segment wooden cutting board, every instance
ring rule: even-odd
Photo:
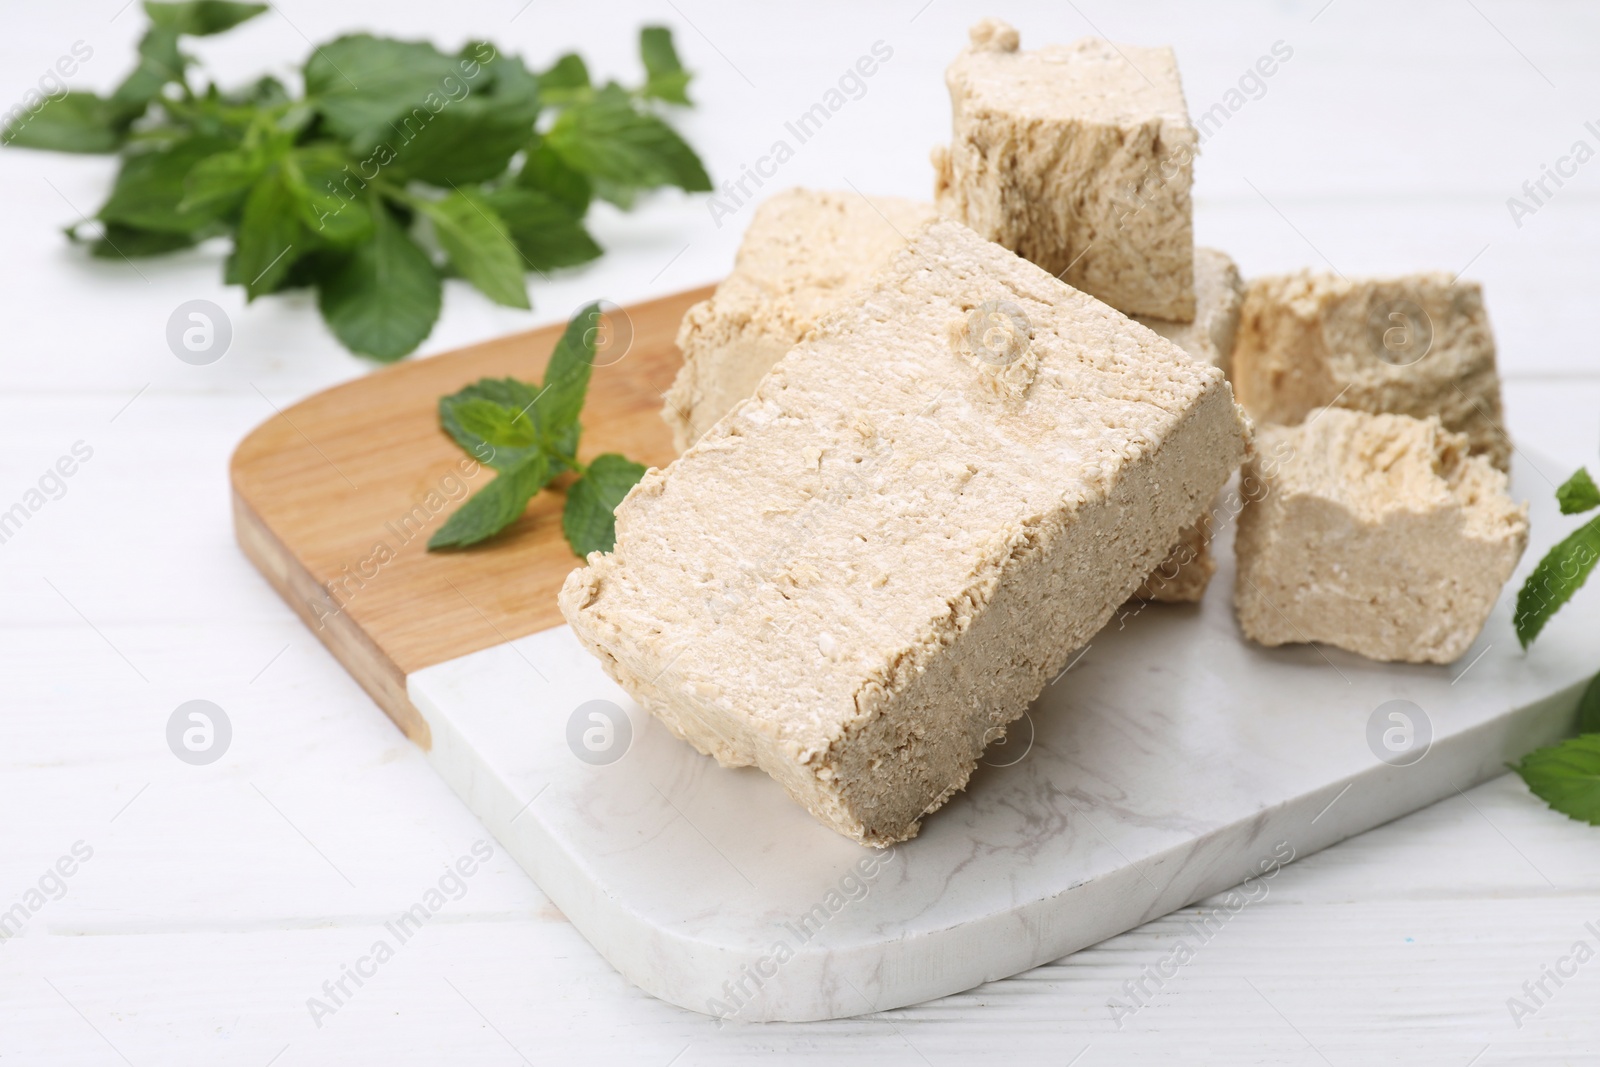
[[[437,399],[483,377],[513,377],[537,382],[564,326],[559,324],[380,370],[285,408],[246,437],[230,461],[237,538],[246,555],[405,733],[425,748],[432,745],[428,727],[406,695],[405,678],[414,671],[561,624],[555,596],[566,574],[579,564],[560,532],[561,493],[541,493],[516,526],[491,541],[460,552],[428,554],[425,541],[463,498],[493,476],[485,467],[467,477],[461,465],[470,458],[437,427]],[[675,457],[670,432],[659,416],[664,393],[682,361],[673,339],[686,308],[711,294],[705,287],[607,313],[610,342],[595,369],[583,415],[582,459],[611,450],[648,465],[662,466]]]

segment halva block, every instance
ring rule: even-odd
[[[762,376],[826,313],[842,302],[852,289],[904,247],[907,236],[933,217],[933,205],[893,197],[864,197],[856,193],[795,189],[773,196],[758,208],[744,237],[732,272],[711,297],[688,309],[676,339],[685,361],[665,398],[663,417],[672,428],[677,449],[682,452],[733,406],[753,393]]]
[[[1436,272],[1391,278],[1347,279],[1336,274],[1305,272],[1253,279],[1246,290],[1230,376],[1242,404],[1260,422],[1295,424],[1323,405],[1425,418],[1436,414],[1446,429],[1466,434],[1472,450],[1486,455],[1500,470],[1508,470],[1512,445],[1504,430],[1494,341],[1479,285]]]
[[[560,608],[578,637],[616,681],[675,733],[726,766],[759,766],[824,824],[858,841],[881,846],[914,836],[922,819],[964,786],[980,755],[1124,602],[1233,471],[1245,447],[1246,423],[1221,372],[955,222],[936,219],[846,304],[825,317],[734,409],[668,468],[649,472],[617,508],[617,545],[567,577]]]
[[[1244,635],[1265,645],[1318,641],[1386,661],[1450,663],[1460,657],[1474,640],[1527,545],[1527,508],[1514,503],[1507,494],[1508,478],[1483,456],[1470,453],[1466,436],[1445,430],[1438,420],[1328,408],[1315,411],[1300,427],[1264,426],[1257,431],[1255,455],[1244,464],[1240,482],[1248,502],[1238,518],[1235,605]]]
[[[996,20],[985,20],[970,30],[970,44],[947,69],[946,80],[952,101],[953,133],[949,147],[934,150],[935,196],[939,209],[1078,288],[1127,313],[1188,322],[1195,314],[1191,187],[1198,137],[1189,120],[1172,49],[1118,45],[1094,37],[1022,52],[1016,30]]]

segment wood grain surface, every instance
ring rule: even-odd
[[[405,676],[419,669],[561,624],[555,596],[565,576],[579,563],[559,529],[563,493],[541,492],[518,523],[489,542],[460,551],[427,553],[426,540],[467,495],[487,483],[495,473],[474,463],[437,425],[437,399],[479,378],[510,376],[537,382],[564,326],[556,325],[375,372],[282,409],[247,436],[231,458],[235,534],[245,553],[315,633],[410,738],[427,747],[428,728],[406,697]],[[613,450],[652,467],[664,465],[674,457],[670,434],[659,414],[664,393],[682,360],[673,340],[685,309],[710,294],[707,287],[612,311],[606,318],[613,337],[596,364],[584,412],[580,459]]]

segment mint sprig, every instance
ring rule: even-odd
[[[642,90],[643,94],[669,102],[687,106],[693,104],[687,95],[687,87],[692,76],[685,71],[677,54],[670,32],[663,27],[647,27],[641,31],[640,45],[641,57],[647,72],[647,81]]]
[[[1508,765],[1522,777],[1532,792],[1555,810],[1577,820],[1600,826],[1600,674],[1587,684],[1579,702],[1578,736],[1531,752],[1518,763]],[[1534,568],[1519,593],[1513,622],[1520,644],[1526,649],[1562,605],[1582,586],[1600,557],[1600,516],[1586,522],[1547,552]],[[1557,498],[1562,514],[1580,514],[1600,507],[1600,490],[1585,468],[1581,468],[1557,489]]]
[[[68,228],[96,257],[127,260],[186,249],[215,236],[231,240],[224,281],[244,287],[249,298],[312,287],[326,323],[345,348],[385,362],[409,354],[429,335],[438,317],[444,276],[459,276],[502,306],[530,307],[525,274],[581,266],[603,253],[583,222],[596,195],[626,209],[645,191],[666,187],[708,192],[712,185],[697,155],[662,117],[660,104],[688,106],[688,81],[667,28],[645,26],[638,41],[646,81],[631,91],[611,82],[596,87],[581,56],[569,53],[541,73],[485,42],[472,42],[452,55],[429,44],[353,33],[315,47],[303,66],[300,96],[270,76],[230,89],[197,76],[184,40],[228,31],[268,10],[265,4],[204,0],[170,4],[146,0],[147,26],[134,69],[108,97],[74,90],[21,109],[0,133],[7,145],[57,151],[122,154],[122,168],[92,224]]]
[[[1534,751],[1513,767],[1533,792],[1553,809],[1574,819],[1600,826],[1600,734],[1590,733]]]
[[[485,541],[519,520],[530,500],[557,476],[570,470],[579,476],[567,489],[562,524],[564,535],[577,555],[610,550],[615,544],[614,508],[647,470],[617,453],[604,453],[585,465],[576,458],[581,432],[579,418],[591,376],[602,311],[597,302],[580,310],[568,323],[549,360],[541,387],[510,378],[481,380],[439,400],[440,427],[467,453],[497,472],[495,479],[468,499],[428,541],[428,549],[462,548]]]
[[[568,490],[563,515],[563,532],[574,552],[582,558],[593,552],[609,552],[615,545],[615,508],[646,472],[647,468],[616,453],[604,453],[593,460],[582,477]]]
[[[1562,514],[1577,514],[1600,507],[1600,489],[1595,483],[1585,468],[1581,468],[1557,489],[1557,499]]]
[[[1578,720],[1579,736],[1529,753],[1520,763],[1511,765],[1533,791],[1553,809],[1577,820],[1600,826],[1600,674],[1587,685],[1580,701]]]
[[[1600,556],[1600,516],[1580,527],[1548,551],[1532,571],[1519,592],[1513,622],[1520,643],[1525,650],[1554,615],[1584,583]],[[1600,507],[1600,492],[1585,468],[1581,468],[1556,490],[1562,514],[1577,514]]]

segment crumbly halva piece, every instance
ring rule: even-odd
[[[1472,450],[1486,455],[1500,470],[1509,470],[1511,443],[1504,430],[1494,341],[1479,285],[1436,272],[1391,278],[1350,279],[1305,271],[1251,280],[1246,292],[1230,376],[1242,404],[1261,423],[1296,424],[1320,406],[1331,405],[1376,413],[1407,414],[1421,419],[1436,414],[1446,429],[1466,434]]]
[[[756,211],[739,249],[733,270],[710,298],[688,309],[676,339],[685,361],[666,396],[662,415],[672,429],[678,451],[686,450],[727,411],[753,393],[762,376],[828,312],[840,304],[851,291],[905,246],[906,237],[934,217],[933,205],[894,197],[863,197],[857,193],[795,189],[772,196]]]
[[[685,316],[677,341],[686,361],[666,398],[662,416],[673,429],[677,448],[681,453],[732,407],[752,393],[763,375],[826,313],[842,301],[905,244],[903,237],[933,217],[933,206],[900,199],[798,189],[775,195],[759,208],[741,245],[734,271],[711,299],[694,305]],[[1197,314],[1190,324],[1136,316],[1136,320],[1178,344],[1194,358],[1227,371],[1243,286],[1233,260],[1218,250],[1195,249]],[[1216,566],[1207,549],[1209,538],[1198,525],[1189,527],[1137,596],[1164,602],[1192,602],[1200,599]]]
[[[921,820],[964,786],[982,752],[1128,597],[1236,466],[1245,447],[1246,423],[1221,372],[1193,361],[1170,343],[955,222],[937,219],[847,304],[828,316],[771,370],[754,392],[668,468],[649,472],[617,508],[617,547],[569,576],[559,597],[564,616],[607,672],[672,731],[726,766],[758,765],[824,824],[858,841],[883,846],[915,835]],[[997,311],[1025,325],[991,347],[983,321]]]
[[[1118,45],[1096,38],[1020,52],[1017,31],[991,18],[969,30],[970,44],[946,70],[954,117],[952,142],[934,151],[935,199],[940,210],[1121,311],[1187,322],[1195,316],[1191,184],[1198,137],[1189,120],[1172,49]]]
[[[1244,466],[1241,481],[1248,501],[1238,520],[1235,606],[1244,635],[1265,645],[1321,641],[1383,661],[1450,663],[1462,655],[1476,638],[1527,544],[1527,509],[1507,496],[1508,478],[1483,456],[1469,453],[1467,437],[1445,430],[1438,420],[1328,408],[1315,411],[1300,427],[1269,426],[1258,429],[1255,454]]]
[[[1213,249],[1195,248],[1196,317],[1192,323],[1180,323],[1143,316],[1132,318],[1175,343],[1192,357],[1229,373],[1244,287],[1238,268],[1227,254]],[[1185,528],[1164,562],[1155,569],[1135,594],[1138,599],[1169,603],[1194,603],[1202,599],[1217,565],[1208,548],[1213,534],[1210,509],[1195,523]]]

